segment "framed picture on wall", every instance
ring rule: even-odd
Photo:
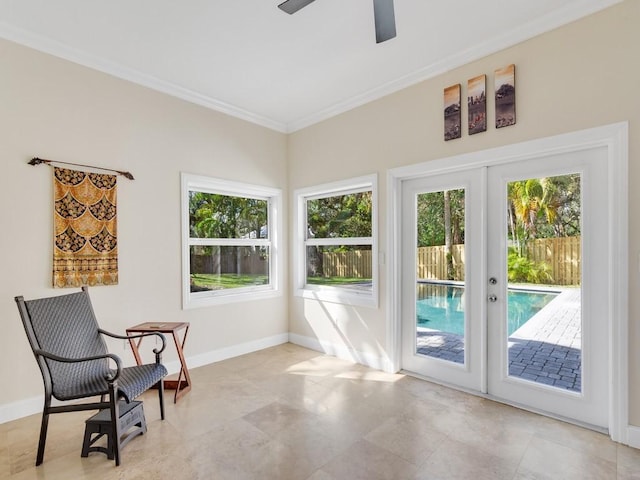
[[[516,123],[516,101],[515,78],[515,65],[512,64],[504,68],[496,70],[494,79],[495,87],[495,109],[496,113],[495,124],[497,128],[507,127]]]
[[[461,136],[461,85],[457,84],[444,89],[444,140],[446,141],[462,137]]]
[[[486,95],[486,75],[483,74],[468,80],[467,87],[468,117],[468,132],[470,136],[487,130],[486,112],[487,112]]]

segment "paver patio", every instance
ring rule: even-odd
[[[509,375],[577,392],[581,391],[581,324],[580,309],[581,301],[579,288],[567,288],[509,337]],[[423,328],[417,330],[417,353],[458,363],[464,363],[464,345],[462,336]]]

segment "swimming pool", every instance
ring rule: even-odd
[[[441,284],[423,283],[418,285],[418,299],[416,305],[417,326],[464,336],[464,286]],[[523,325],[558,294],[554,292],[545,292],[526,290],[508,289],[508,334],[510,335]]]

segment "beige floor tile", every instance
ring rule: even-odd
[[[305,479],[313,473],[314,469],[307,458],[297,455],[295,451],[288,446],[274,440],[246,421],[239,419],[225,424],[218,430],[189,441],[188,445],[189,453],[188,458],[190,465],[197,469],[201,478],[206,478],[202,475],[209,474],[207,478],[226,479]]]
[[[425,462],[430,455],[438,448],[447,437],[443,434],[426,426],[426,422],[407,416],[397,416],[388,420],[365,436],[366,440],[392,453],[417,466]]]
[[[281,402],[297,408],[303,408],[314,413],[321,413],[327,410],[330,406],[326,400],[328,392],[327,389],[320,386],[311,378],[299,375],[284,374],[266,376],[253,382],[258,387]]]
[[[316,415],[310,412],[296,408],[290,406],[279,402],[274,402],[244,416],[243,419],[271,437],[277,437],[283,432],[289,431],[294,425],[310,423],[315,419]]]
[[[193,438],[217,428],[221,424],[241,417],[272,402],[277,399],[244,379],[234,380],[230,382],[221,382],[209,389],[202,389],[194,386],[191,392],[184,396],[174,408],[167,413],[167,421],[173,424],[176,428],[180,428],[186,438]]]
[[[342,374],[347,370],[353,370],[355,364],[333,357],[321,356],[317,356],[294,364],[289,364],[284,370],[286,373],[294,375],[302,375],[308,377],[331,377]]]
[[[511,480],[515,474],[518,462],[513,460],[506,460],[497,455],[490,455],[466,444],[451,440],[446,440],[441,445],[419,468],[415,480],[485,480]]]
[[[363,401],[357,404],[346,403],[329,411],[322,415],[318,416],[315,420],[309,427],[321,432],[335,439],[343,445],[348,445],[360,439],[378,427],[393,416],[393,414],[381,411],[374,406],[369,405]]]
[[[621,445],[617,445],[617,463],[620,471],[621,469],[625,471],[625,475],[628,476],[630,471],[634,472],[638,479],[640,479],[640,450]]]
[[[624,466],[618,466],[617,475],[617,480],[640,480],[640,469],[636,468]]]
[[[416,397],[423,400],[458,409],[464,409],[482,402],[484,399],[439,385],[406,375],[405,377],[397,382],[398,386],[410,392]]]
[[[538,437],[534,437],[529,447],[525,453],[517,472],[527,478],[575,480],[601,480],[616,479],[616,461],[610,461],[582,450],[576,450],[568,446]]]
[[[364,440],[357,442],[340,455],[322,467],[322,471],[331,475],[337,479],[364,480],[390,480],[411,478],[415,474],[416,466],[384,449]]]
[[[640,480],[640,450],[621,445],[617,445],[617,466],[618,480]]]
[[[47,438],[44,454],[45,460],[63,456],[81,449],[86,419],[94,412],[73,412],[50,415]],[[11,473],[15,474],[35,465],[36,456],[39,438],[41,415],[31,415],[23,426],[17,423],[15,428],[9,429],[8,436],[10,459],[10,467]]]
[[[640,480],[640,451],[613,443],[604,435],[415,378],[381,372],[290,344],[286,344],[191,370],[193,389],[174,405],[172,390],[166,391],[166,421],[161,421],[157,392],[151,391],[142,395],[148,431],[125,446],[119,468],[102,453],[91,453],[87,459],[80,456],[85,420],[94,412],[82,412],[52,415],[43,466],[34,467],[41,415],[34,415],[0,425],[0,480],[119,480],[158,479],[195,480],[223,479],[246,480],[445,479],[497,480],[596,479]]]
[[[519,428],[518,424],[513,422],[509,423],[500,420],[491,415],[483,415],[470,412],[460,415],[463,420],[449,433],[449,437],[483,452],[506,460],[519,461],[527,448],[533,435],[529,430]]]
[[[7,424],[2,424],[4,425],[0,425],[0,479],[3,480],[9,477],[10,473],[10,456],[9,447],[8,432],[8,428]]]
[[[322,470],[318,470],[312,474],[307,480],[336,480],[336,477],[333,476],[328,473],[327,473]]]
[[[553,422],[546,422],[544,426],[536,432],[536,436],[562,444],[590,455],[598,457],[612,462],[616,462],[617,450],[616,444],[611,441],[607,435],[564,422],[555,421]]]
[[[188,453],[184,446],[185,442],[185,437],[182,429],[178,429],[172,424],[167,421],[156,420],[147,424],[147,432],[143,435],[136,437],[127,444],[121,453],[121,457],[122,463],[128,465],[149,461],[157,461],[161,458],[168,455],[175,455],[183,457]],[[89,455],[104,459],[106,455],[96,452]]]

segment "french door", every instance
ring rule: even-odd
[[[484,256],[485,252],[484,223],[485,169],[471,169],[460,172],[426,177],[404,182],[402,188],[402,333],[403,369],[471,390],[484,391],[483,373],[484,369],[486,310],[477,307],[484,303],[485,289],[483,285]],[[444,205],[446,200],[450,206],[452,199],[457,213],[457,230],[465,235],[456,242],[457,252],[445,252],[443,232],[445,228]],[[423,243],[435,243],[434,248],[420,248]],[[439,236],[439,241],[430,241],[422,237]]]
[[[608,428],[609,360],[608,344],[610,291],[607,260],[610,256],[607,230],[608,192],[606,147],[595,148],[411,179],[402,182],[401,272],[402,368],[444,383],[484,393],[510,403],[601,427]]]

